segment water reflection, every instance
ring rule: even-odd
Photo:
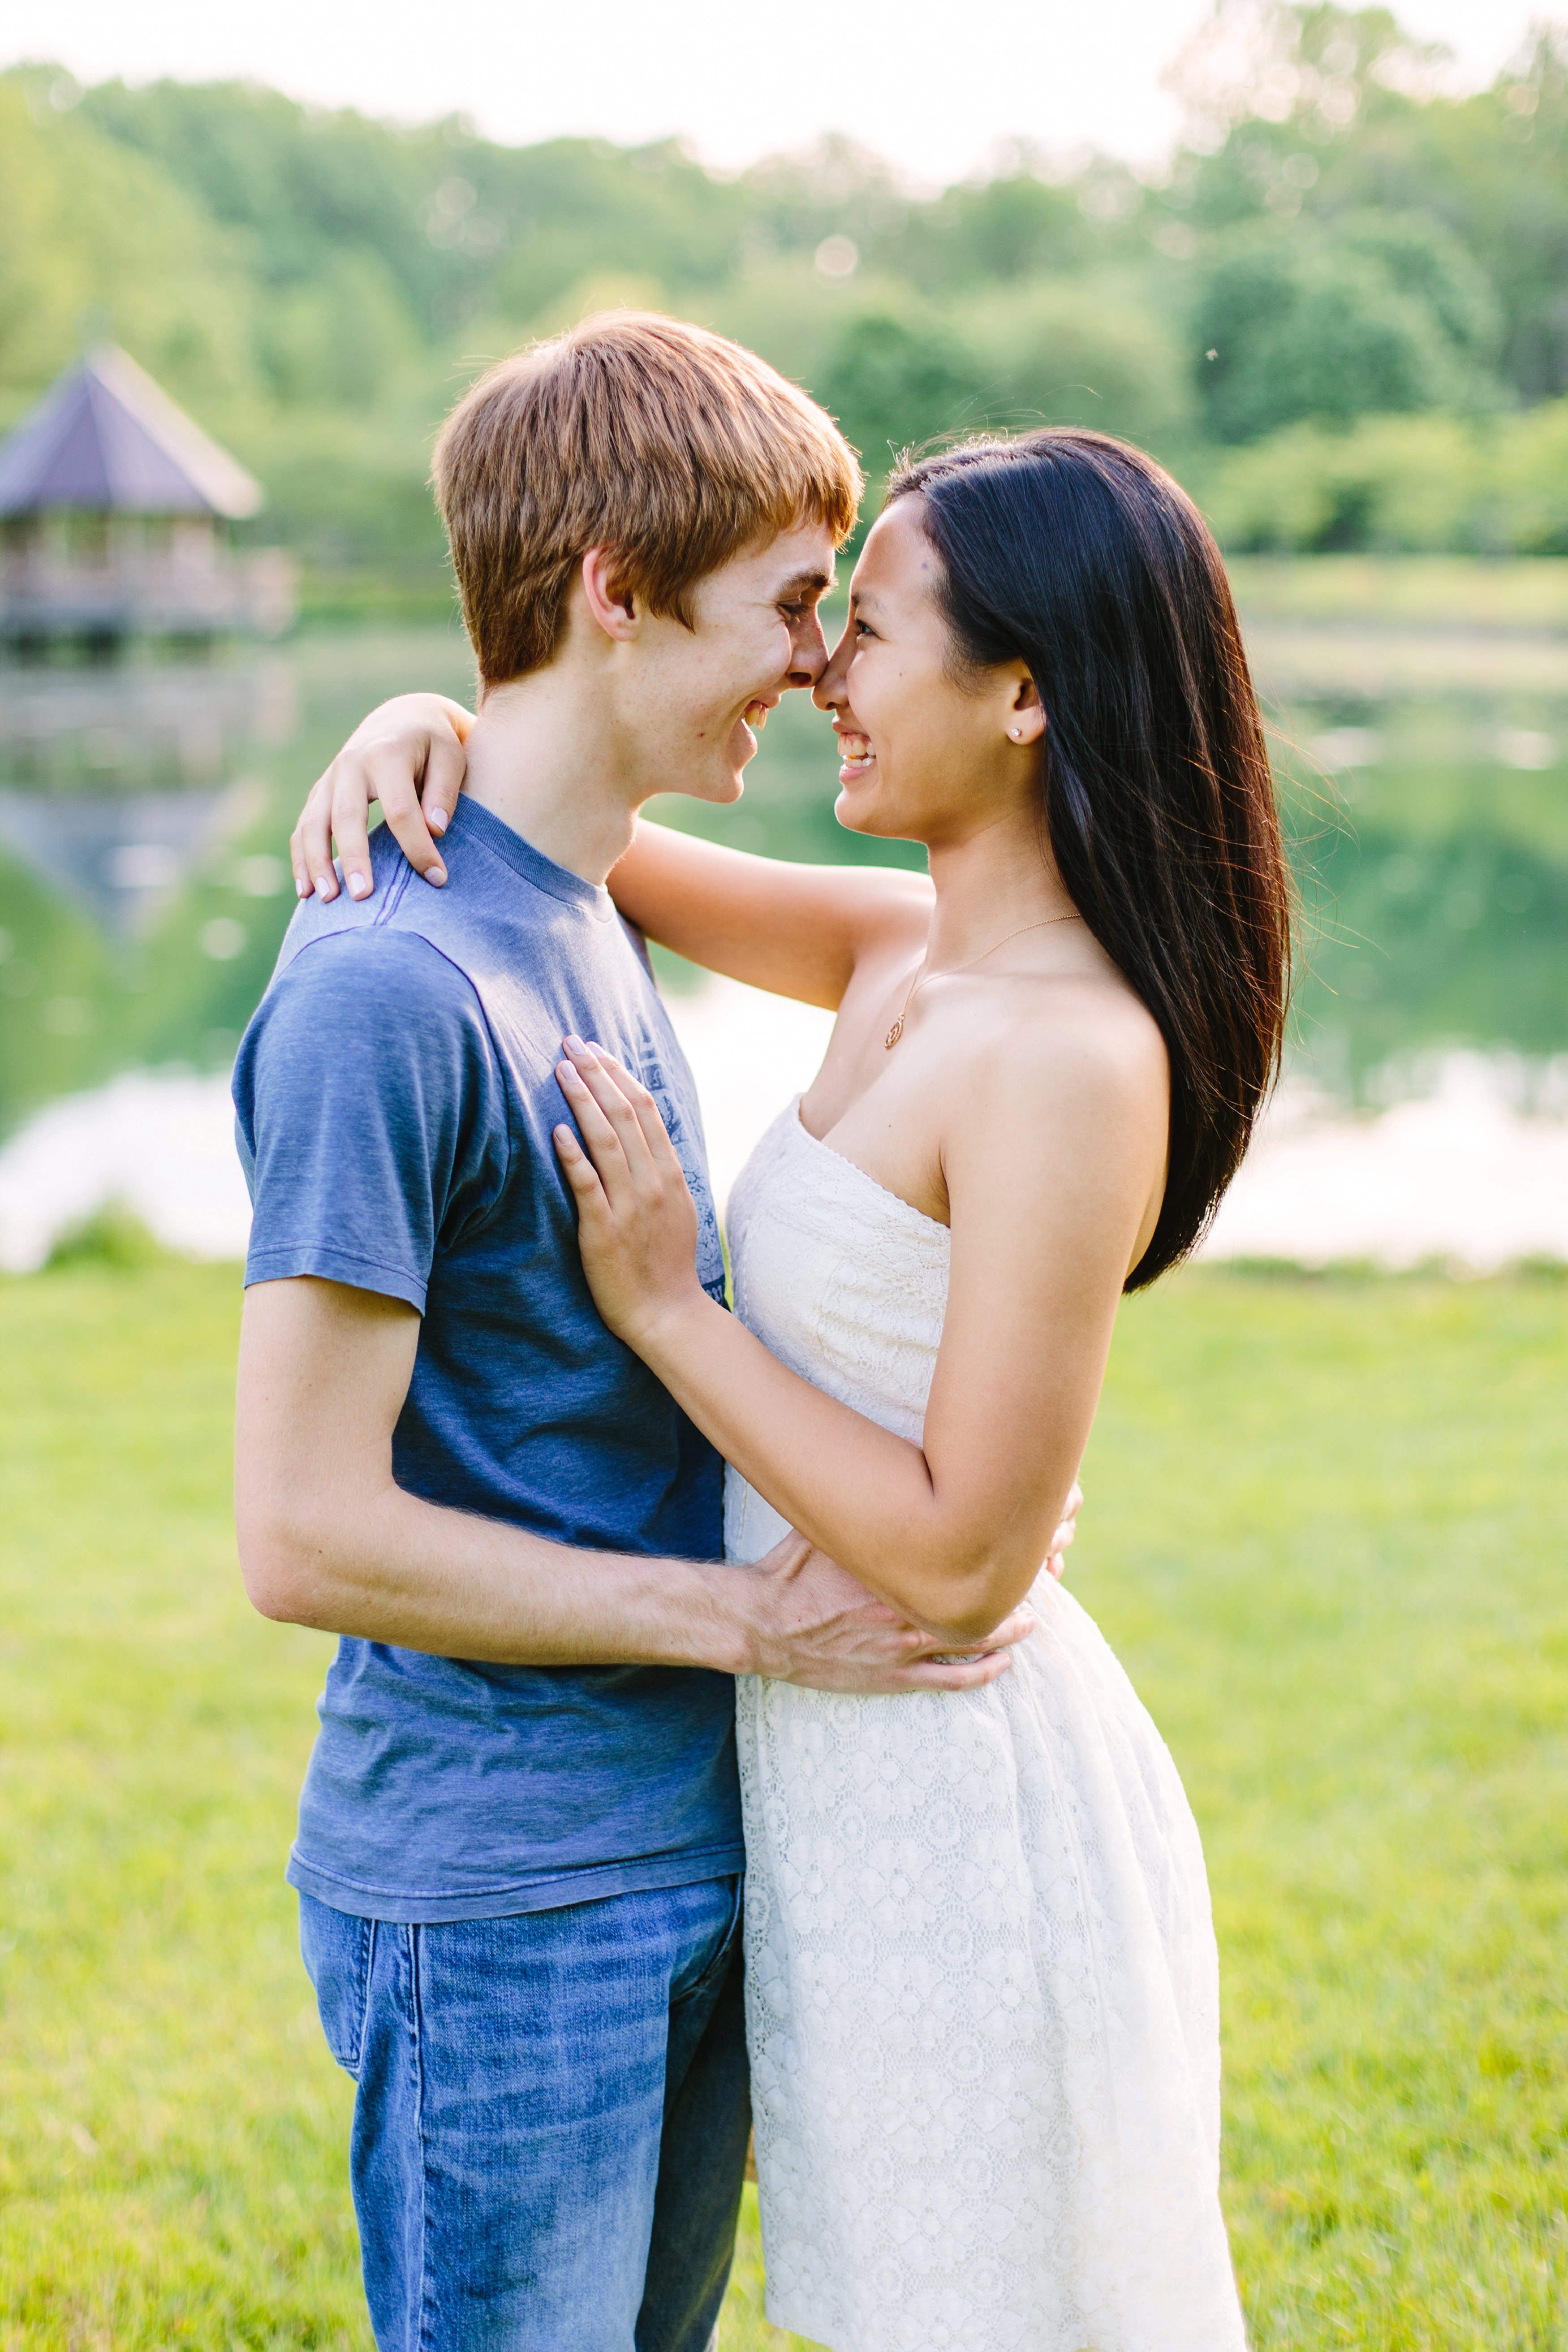
[[[212,845],[242,825],[252,808],[255,793],[243,782],[226,790],[162,793],[45,793],[0,790],[0,842],[46,885],[80,907],[110,938],[124,940],[144,938]],[[277,861],[268,859],[265,870],[271,877]]]
[[[304,787],[370,703],[411,683],[466,694],[472,673],[456,629],[314,632],[267,653],[105,669],[0,669],[0,1129],[44,1101],[140,1066],[222,1067],[267,976],[293,900],[283,851]],[[1568,1047],[1568,672],[1555,642],[1427,636],[1388,657],[1362,633],[1297,628],[1272,640],[1262,669],[1274,692],[1274,744],[1307,919],[1308,961],[1297,1009],[1297,1066],[1339,1098],[1376,1104],[1423,1087],[1430,1055],[1454,1046],[1508,1053],[1520,1104],[1546,1108]],[[737,811],[669,801],[658,814],[737,845],[808,860],[920,859],[919,851],[847,835],[832,819],[834,758],[825,722],[797,696],[775,711]]]
[[[1398,700],[1301,703],[1284,718],[1275,747],[1304,903],[1307,965],[1298,1002],[1297,1052],[1333,1091],[1375,1103],[1408,1089],[1411,1060],[1443,1045],[1510,1050],[1542,1076],[1568,1043],[1568,701],[1468,694]]]
[[[285,851],[287,826],[305,786],[370,701],[421,679],[463,693],[469,675],[462,641],[446,630],[307,637],[289,648],[99,666],[0,666],[0,1131],[47,1098],[93,1085],[123,1069],[177,1062],[201,1068],[225,1065],[270,969],[293,900]]]
[[[284,660],[254,658],[242,664],[146,662],[125,666],[0,667],[0,843],[48,889],[76,905],[112,941],[144,940],[215,843],[244,829],[259,813],[257,786],[232,781],[249,751],[287,742],[298,724],[293,673]]]
[[[1568,1047],[1568,661],[1559,642],[1431,635],[1384,641],[1328,628],[1270,642],[1262,677],[1270,697],[1270,735],[1301,903],[1303,961],[1296,994],[1291,1061],[1297,1074],[1341,1100],[1375,1106],[1427,1087],[1437,1053],[1469,1048],[1510,1057],[1509,1094],[1522,1108],[1545,1107]],[[835,826],[820,720],[792,698],[773,715],[740,812],[707,811],[671,800],[659,814],[716,837],[802,859],[902,856],[898,845],[862,844]]]
[[[270,653],[239,657],[160,661],[150,658],[121,664],[8,664],[0,670],[0,716],[3,719],[6,779],[44,792],[78,789],[110,781],[128,789],[183,788],[212,783],[249,746],[287,742],[298,724],[298,673],[287,654]]]

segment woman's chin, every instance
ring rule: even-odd
[[[875,790],[865,783],[842,782],[834,805],[835,819],[842,828],[873,837],[899,838],[906,837],[896,824],[885,821],[884,813],[879,809]]]

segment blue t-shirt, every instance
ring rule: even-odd
[[[550,862],[484,807],[463,798],[451,825],[450,880],[443,891],[422,885],[384,828],[373,840],[374,897],[304,904],[290,925],[271,984],[242,1042],[235,1076],[238,1139],[255,1207],[247,1282],[313,1276],[408,1300],[423,1317],[411,1386],[392,1438],[396,1483],[430,1502],[512,1523],[572,1547],[708,1559],[722,1555],[722,1463],[657,1380],[600,1320],[581,1271],[573,1206],[550,1138],[568,1111],[553,1074],[567,1031],[604,1043],[655,1095],[699,1208],[698,1274],[722,1298],[723,1267],[694,1086],[641,948],[603,890]],[[449,1659],[345,1636],[329,1673],[287,1876],[296,1886],[343,1912],[400,1922],[507,1915],[729,1874],[743,1867],[730,1678],[704,1669],[510,1666]]]

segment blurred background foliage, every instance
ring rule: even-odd
[[[738,335],[807,385],[840,416],[876,480],[899,446],[986,424],[1092,422],[1145,443],[1190,481],[1232,551],[1568,552],[1568,30],[1545,28],[1490,90],[1447,95],[1439,54],[1408,37],[1387,9],[1267,5],[1222,11],[1175,68],[1189,112],[1186,141],[1157,176],[1096,155],[1061,170],[1023,146],[998,157],[991,178],[916,197],[873,155],[841,139],[727,178],[704,170],[674,142],[628,151],[585,139],[506,149],[455,119],[413,130],[308,108],[250,84],[80,87],[47,64],[0,75],[0,425],[20,414],[85,341],[118,339],[261,476],[271,496],[256,532],[291,544],[306,564],[307,609],[425,606],[444,597],[441,545],[424,479],[434,426],[477,366],[534,335],[620,301],[667,308]]]

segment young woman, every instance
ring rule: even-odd
[[[1075,1600],[1040,1570],[1092,1426],[1120,1294],[1147,1285],[1193,1247],[1237,1166],[1278,1064],[1287,983],[1290,905],[1268,763],[1230,598],[1214,543],[1179,488],[1145,456],[1097,434],[1051,430],[931,457],[897,476],[853,576],[850,624],[814,694],[841,738],[839,819],[858,832],[925,843],[932,878],[781,866],[644,827],[611,884],[621,908],[650,935],[709,967],[838,1012],[822,1070],[766,1134],[730,1199],[733,1318],[695,1284],[694,1210],[650,1096],[590,1043],[565,1040],[560,1151],[600,1309],[727,1456],[728,1555],[753,1559],[791,1526],[959,1652],[1028,1594],[1040,1621],[1006,1675],[975,1693],[861,1699],[749,1679],[737,1696],[746,1828],[748,2021],[770,2317],[841,2352],[1232,2352],[1244,2339],[1218,2200],[1218,1972],[1200,1842],[1171,1759],[1103,1638]]]

